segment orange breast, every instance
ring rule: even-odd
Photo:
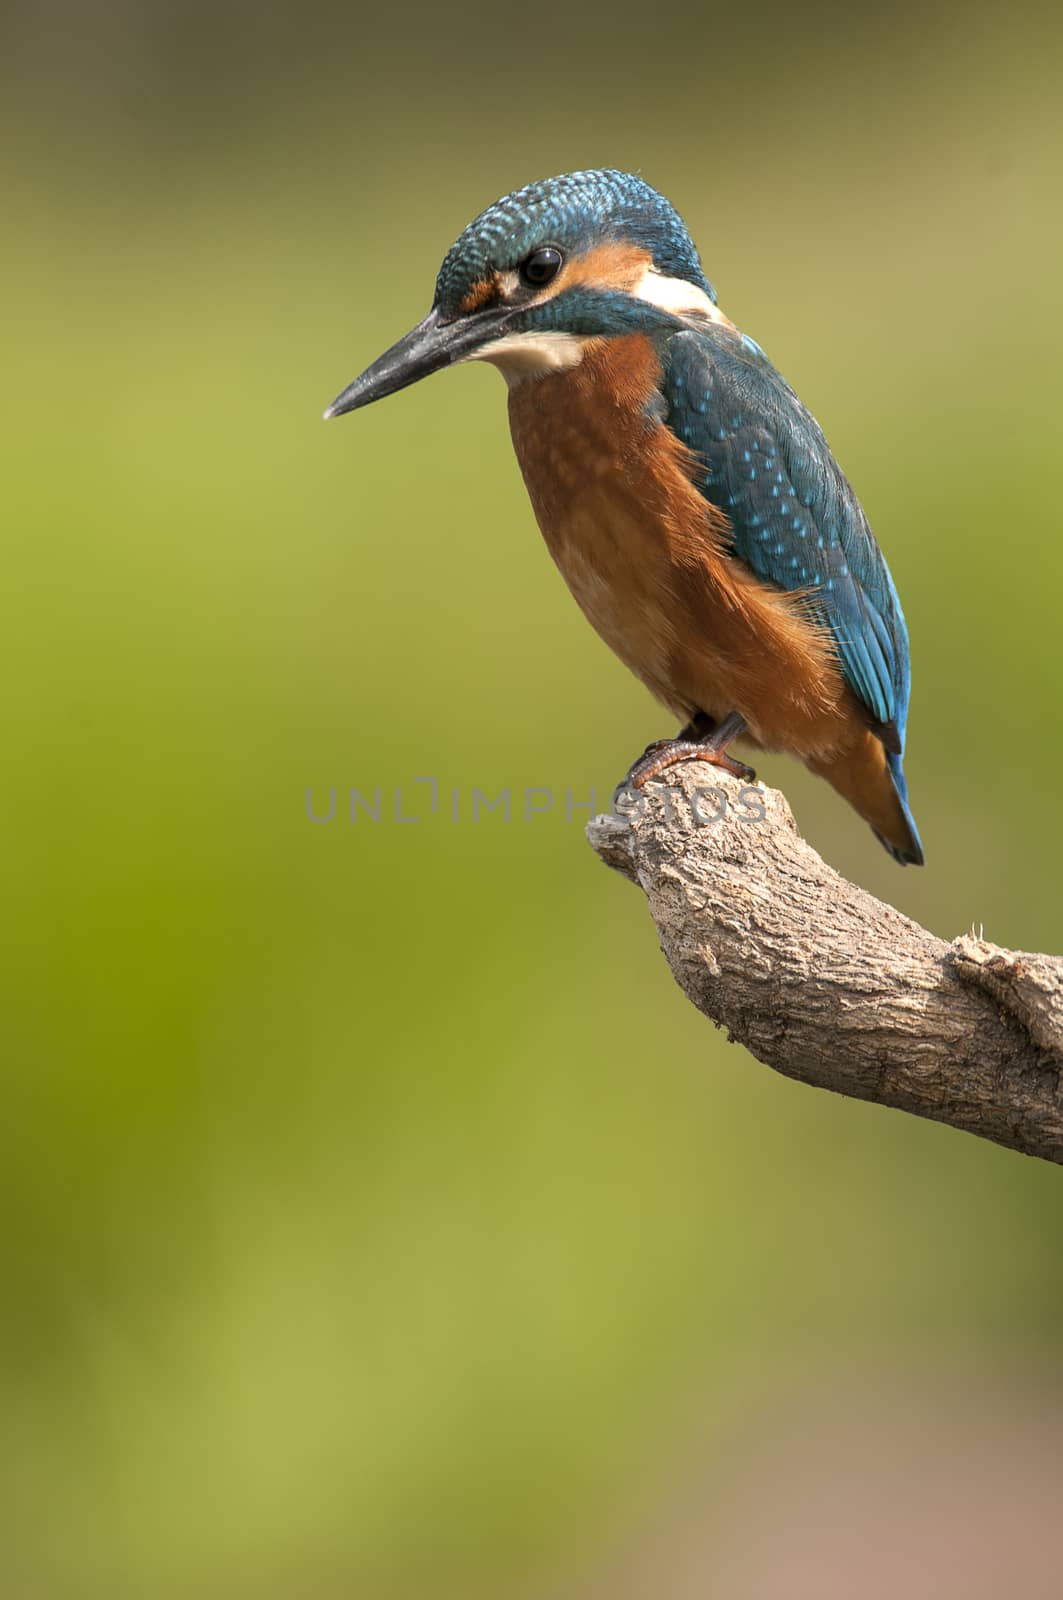
[[[639,336],[591,342],[580,365],[519,384],[510,390],[510,422],[515,449],[539,525],[554,559],[588,620],[619,657],[681,721],[699,709],[717,718],[737,709],[746,718],[755,743],[805,756],[822,755],[852,742],[867,724],[844,683],[828,639],[806,619],[796,598],[765,585],[729,554],[727,517],[707,503],[694,487],[695,458],[648,409],[661,375],[651,342]]]

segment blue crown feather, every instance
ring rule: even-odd
[[[448,252],[437,277],[436,305],[455,310],[467,293],[490,272],[513,269],[534,247],[550,241],[567,253],[579,253],[607,240],[624,240],[645,248],[659,273],[692,282],[716,301],[715,291],[703,272],[699,256],[681,218],[668,201],[640,177],[615,170],[595,169],[562,175],[523,187],[499,200],[471,221]]]

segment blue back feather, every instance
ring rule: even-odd
[[[838,466],[818,424],[754,341],[723,326],[707,323],[704,329],[682,331],[661,340],[666,424],[703,460],[705,471],[698,488],[731,521],[734,553],[766,581],[788,590],[808,591],[807,614],[830,630],[845,679],[867,709],[887,750],[902,753],[910,687],[908,636],[901,607],[890,573],[854,491]]]

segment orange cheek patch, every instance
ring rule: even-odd
[[[569,262],[557,281],[558,293],[576,284],[585,284],[603,288],[626,290],[632,289],[652,263],[652,257],[645,249],[629,244],[616,242],[599,245]]]
[[[463,313],[471,313],[490,304],[499,298],[501,287],[497,273],[473,285],[461,302],[460,309]]]

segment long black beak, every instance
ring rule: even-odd
[[[353,411],[400,390],[445,367],[468,358],[479,348],[499,335],[506,312],[503,308],[491,308],[443,323],[435,309],[386,352],[340,394],[324,413],[325,420]]]

